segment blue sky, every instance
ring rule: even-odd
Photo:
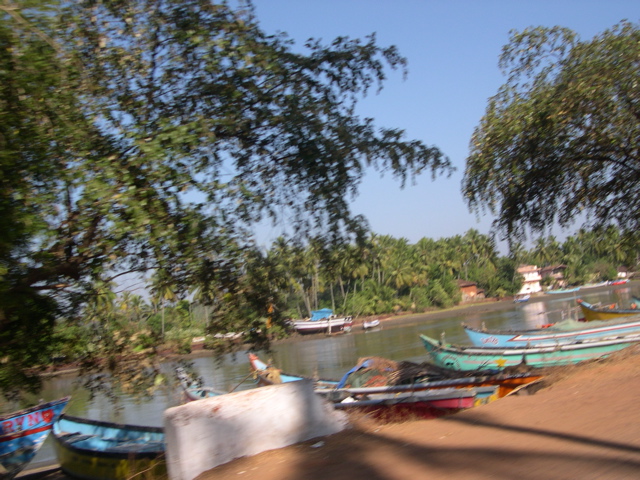
[[[382,93],[370,95],[360,103],[359,115],[374,118],[377,125],[404,129],[408,137],[439,147],[458,169],[451,177],[439,177],[432,182],[430,174],[425,174],[402,190],[399,183],[388,175],[382,178],[375,172],[368,173],[359,189],[360,194],[352,203],[353,212],[366,215],[374,233],[403,237],[414,243],[423,237],[438,239],[464,233],[472,227],[487,235],[493,218],[486,215],[478,220],[463,201],[461,187],[470,138],[484,112],[488,100],[505,81],[497,65],[502,46],[508,44],[510,30],[522,30],[530,26],[563,26],[575,30],[582,39],[589,39],[624,19],[637,22],[640,15],[640,2],[636,0],[539,0],[533,1],[506,0],[254,0],[259,25],[266,33],[286,32],[299,48],[310,37],[323,39],[326,44],[338,36],[361,38],[375,32],[379,46],[395,45],[408,60],[408,78],[404,81],[401,73],[390,70]],[[279,234],[276,226],[267,235]]]

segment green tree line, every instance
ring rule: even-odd
[[[640,254],[637,239],[624,235],[614,226],[590,230],[581,229],[561,242],[552,236],[538,238],[529,250],[515,243],[508,255],[499,255],[493,238],[472,229],[461,235],[435,240],[424,237],[412,245],[405,239],[371,233],[361,245],[327,246],[312,242],[303,247],[279,237],[265,252],[255,251],[248,256],[245,271],[247,287],[257,288],[253,276],[265,274],[268,267],[279,280],[275,283],[262,285],[263,293],[278,314],[268,330],[267,321],[271,316],[246,304],[242,312],[247,318],[237,323],[229,316],[223,295],[212,303],[203,297],[203,291],[194,286],[186,297],[179,297],[157,277],[152,279],[152,287],[148,296],[125,291],[117,295],[109,288],[84,310],[84,327],[74,326],[70,332],[66,323],[60,323],[58,351],[68,360],[80,359],[96,340],[97,324],[107,328],[99,336],[136,337],[139,350],[160,343],[175,351],[188,353],[193,337],[207,336],[207,347],[226,348],[239,340],[224,338],[225,334],[245,332],[239,343],[251,340],[251,332],[245,330],[248,318],[253,328],[269,332],[271,338],[293,334],[284,319],[306,317],[315,309],[330,308],[337,313],[358,316],[423,312],[451,307],[462,302],[458,280],[474,282],[486,297],[503,298],[519,292],[523,278],[517,274],[518,265],[533,264],[541,267],[565,265],[564,280],[570,286],[614,280],[621,265],[635,271]],[[549,278],[542,281],[546,286],[554,287]],[[67,342],[70,335],[74,336],[74,342]]]

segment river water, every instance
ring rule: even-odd
[[[512,329],[535,328],[567,318],[579,318],[575,298],[581,298],[590,303],[618,303],[624,307],[630,304],[632,295],[640,296],[640,285],[630,284],[623,286],[593,289],[559,295],[546,295],[540,300],[536,299],[526,303],[515,303],[505,310],[459,315],[453,310],[450,317],[434,320],[426,316],[416,316],[401,322],[394,322],[372,331],[363,331],[358,324],[351,333],[329,336],[311,336],[275,345],[268,359],[263,352],[257,352],[265,360],[269,359],[282,370],[289,373],[337,379],[357,363],[358,358],[366,356],[379,356],[394,360],[408,360],[418,362],[428,360],[418,334],[423,334],[436,338],[444,337],[448,343],[469,344],[461,326],[462,322],[474,327],[485,326],[490,329]],[[90,399],[88,392],[78,388],[74,376],[60,376],[47,380],[41,397],[46,401],[68,395],[72,396],[66,413],[92,419],[161,427],[163,411],[182,402],[182,393],[176,389],[167,389],[157,392],[152,399],[141,400],[125,397],[120,398],[117,406],[102,395]],[[224,391],[255,388],[252,378],[246,379],[250,369],[245,353],[228,354],[222,358],[204,357],[191,359],[194,370],[201,376],[205,385]],[[29,467],[34,468],[56,462],[51,439],[49,437]],[[168,374],[173,370],[173,364],[165,364]]]

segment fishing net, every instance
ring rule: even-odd
[[[281,375],[281,370],[278,369],[270,366],[265,370],[264,377],[269,381],[274,384],[281,384],[282,382]]]
[[[380,357],[364,357],[359,359],[357,364],[347,375],[341,384],[342,388],[353,388],[387,386],[409,384],[429,380],[437,380],[460,377],[466,375],[448,369],[439,367],[429,363],[418,364],[406,361],[398,362]]]

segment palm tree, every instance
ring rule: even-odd
[[[152,279],[152,293],[157,301],[161,306],[161,317],[162,321],[161,326],[161,335],[164,339],[165,331],[165,306],[166,302],[175,302],[176,296],[173,283],[168,275],[159,269]]]

